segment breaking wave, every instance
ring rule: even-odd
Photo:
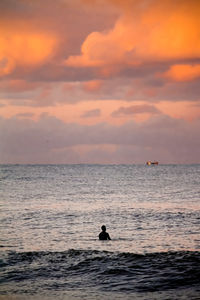
[[[125,293],[140,292],[152,292],[183,288],[200,287],[200,253],[189,251],[167,252],[142,254],[124,253],[90,250],[71,250],[61,252],[5,252],[1,254],[0,265],[0,279],[0,293],[25,293],[34,294],[35,291],[40,292],[45,290],[52,291],[63,291],[67,289],[93,288],[104,291],[127,292]]]

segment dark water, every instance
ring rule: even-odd
[[[25,299],[149,299],[200,299],[200,238],[199,234],[200,222],[200,165],[182,166],[160,166],[153,167],[128,165],[110,166],[86,165],[22,166],[2,165],[0,171],[0,300]],[[112,241],[98,241],[98,235],[102,224],[106,224]]]
[[[89,294],[92,290],[94,295],[107,292],[124,293],[129,296],[140,294],[141,298],[147,291],[152,293],[176,290],[177,286],[184,294],[184,289],[192,289],[190,295],[191,297],[200,291],[200,252],[194,252],[185,251],[175,252],[151,253],[144,255],[129,253],[123,253],[100,251],[69,250],[62,252],[21,252],[23,253],[12,252],[4,253],[3,257],[0,264],[2,277],[1,282],[1,293],[19,294],[27,294],[32,295],[36,293],[43,294],[48,294],[56,296],[63,293],[67,290],[73,290],[77,291],[81,289]]]

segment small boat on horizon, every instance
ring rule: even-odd
[[[146,165],[158,165],[159,164],[158,161],[148,161],[147,160]]]

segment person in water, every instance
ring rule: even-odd
[[[102,231],[99,235],[99,240],[111,240],[110,236],[109,235],[106,231],[106,226],[104,225],[101,227]]]

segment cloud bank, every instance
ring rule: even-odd
[[[149,159],[157,159],[163,163],[198,163],[199,155],[200,139],[197,139],[200,129],[200,120],[188,125],[185,121],[177,120],[164,116],[158,116],[140,124],[134,122],[130,122],[117,127],[106,124],[87,125],[83,126],[75,124],[67,124],[53,117],[43,115],[38,122],[33,121],[26,119],[14,118],[7,120],[1,119],[1,128],[3,129],[0,136],[1,140],[0,155],[3,160],[8,163],[106,163],[144,163]]]

